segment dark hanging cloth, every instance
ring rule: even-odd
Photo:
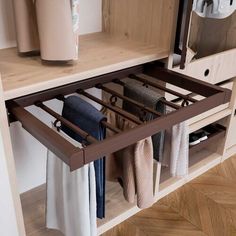
[[[107,119],[102,113],[89,103],[77,96],[70,96],[65,99],[64,105],[62,113],[62,116],[98,140],[102,140],[105,138],[106,132],[105,128],[101,122]],[[97,211],[97,218],[105,218],[105,157],[101,157],[101,159],[94,161],[96,180],[96,189]],[[68,135],[72,138],[81,143],[85,143],[86,145],[90,144],[84,140],[81,136],[62,124],[62,130]]]

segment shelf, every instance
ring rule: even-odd
[[[48,236],[52,235],[63,236],[60,232],[56,230],[48,230],[45,226],[45,214],[46,192],[46,185],[43,185],[24,193],[21,196],[21,200],[23,211],[24,219],[26,230],[26,234],[32,236],[42,236],[40,235]],[[106,199],[106,218],[103,220],[98,219],[98,233],[99,235],[110,229],[133,215],[141,210],[134,205],[129,203],[124,199],[123,194],[122,188],[117,183],[107,182]]]
[[[192,146],[190,146],[189,151],[190,158],[195,153],[198,151],[200,151],[204,148],[210,145],[215,144],[215,146],[218,142],[222,141],[226,134],[226,128],[220,125],[214,125],[212,129],[213,130],[214,128],[214,132],[211,132],[209,136],[208,134],[208,139],[203,141],[196,145]],[[207,128],[206,128],[203,130],[207,130]]]
[[[189,132],[191,133],[196,131],[201,128],[219,120],[231,115],[232,111],[229,107],[229,103],[227,103],[212,109],[206,112],[192,118],[187,121],[189,125]]]
[[[119,70],[148,62],[168,57],[169,51],[160,49],[156,46],[146,44],[126,39],[114,38],[105,33],[92,33],[94,34],[85,35],[80,37],[80,54],[79,61],[73,65],[56,66],[50,65],[43,65],[39,57],[28,57],[23,58],[18,56],[15,48],[6,49],[0,50],[0,70],[2,77],[5,100],[11,99],[36,92],[82,80],[96,76]]]
[[[123,193],[123,191],[121,187],[118,183],[112,182],[107,182],[106,205],[106,218],[101,220],[102,219],[98,219],[97,223],[98,227],[98,235],[100,235],[129,218],[140,211],[140,210],[135,204],[131,204],[127,202],[124,198]]]
[[[190,157],[190,162],[189,173],[186,179],[188,179],[186,181],[188,182],[197,177],[201,175],[210,169],[221,163],[222,156],[221,155],[217,153],[207,149],[208,148],[204,148]]]

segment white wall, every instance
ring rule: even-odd
[[[101,6],[102,6],[101,1],[103,0],[80,0],[80,35],[85,34],[93,32],[97,32],[101,31],[102,26],[101,19],[102,19],[101,14],[102,13]],[[16,45],[15,39],[14,24],[12,4],[12,0],[0,0],[0,48],[4,48],[11,47]]]
[[[20,124],[16,123],[11,126],[11,133],[14,155],[16,164],[17,176],[19,187],[21,193],[44,183],[46,175],[46,149],[36,140],[29,134],[21,128]],[[81,0],[80,13],[80,33],[82,34],[101,31],[101,0]],[[14,23],[12,13],[12,7],[11,0],[0,0],[0,48],[5,48],[15,46]],[[48,124],[50,124],[51,118],[41,111],[39,109],[30,107],[29,110],[31,111]],[[57,111],[61,112],[61,106],[58,102],[52,101],[48,103]],[[101,95],[96,91],[97,95]],[[0,178],[1,180],[1,173]]]
[[[0,0],[0,48],[11,47],[15,45],[15,41],[14,24],[13,15],[12,4],[11,0]]]
[[[10,182],[8,177],[8,173],[6,161],[4,157],[5,155],[3,148],[0,148],[0,189],[1,193],[0,198],[0,208],[1,212],[0,217],[0,235],[6,235],[13,236],[18,235],[18,231],[17,226],[13,200],[10,185],[11,187]],[[3,141],[2,136],[0,130],[0,147],[3,147]]]

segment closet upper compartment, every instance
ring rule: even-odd
[[[236,54],[236,43],[235,38],[236,34],[235,29],[236,11],[231,10],[229,13],[228,7],[230,9],[232,3],[232,9],[235,9],[235,1],[225,0],[214,1],[192,0],[180,0],[180,8],[178,18],[174,55],[169,59],[169,68],[173,69],[173,70],[195,78],[215,84],[232,78],[236,76],[235,58]],[[206,16],[203,17],[198,15],[194,10],[196,6],[195,4],[199,5],[199,11],[204,11],[207,5],[210,10],[206,11]],[[223,14],[218,13],[213,16],[216,18],[210,18],[209,13],[219,12]],[[201,10],[201,4],[205,4]]]
[[[170,52],[172,41],[172,32],[174,32],[176,17],[176,13],[178,10],[178,1],[174,0],[149,0],[145,1],[141,0],[102,0],[102,17],[103,27],[102,32],[80,36],[79,43],[80,47],[79,52],[79,60],[73,65],[56,66],[54,65],[43,65],[39,57],[18,57],[16,48],[13,48],[0,50],[0,68],[6,100],[58,86],[99,75],[160,59],[167,58]]]

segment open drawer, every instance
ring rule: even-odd
[[[154,62],[126,69],[59,87],[7,101],[6,103],[10,116],[10,120],[16,120],[20,121],[23,127],[45,146],[53,152],[68,165],[70,166],[71,171],[75,170],[90,162],[94,161],[102,157],[119,150],[169,127],[230,101],[231,91],[193,78],[176,73],[160,67]],[[103,125],[117,134],[102,141],[95,140],[94,138],[62,117],[50,108],[46,106],[43,102],[56,98],[59,100],[63,100],[65,96],[76,92],[117,113],[126,119],[130,120],[136,124],[135,128],[123,132],[104,121]],[[126,97],[122,94],[116,92],[106,86],[110,82],[118,84],[121,86],[125,84],[122,79],[127,78],[141,82],[146,86],[154,87],[174,95],[185,100],[181,106],[164,99],[161,101],[167,106],[172,107],[173,111],[167,114],[162,114],[145,105]],[[24,108],[30,105],[35,105],[47,112],[56,119],[76,132],[90,144],[83,148],[77,148],[67,141]],[[154,114],[157,118],[151,121],[142,121],[141,117],[137,117],[124,110],[113,102],[109,103],[97,98],[85,91],[87,89],[94,87],[98,88],[111,94],[112,99],[116,100],[119,99],[126,100],[138,107],[142,111]],[[170,84],[192,92],[202,96],[205,98],[200,101],[167,88],[160,84],[159,82]],[[144,75],[154,78],[154,82],[146,79]]]
[[[195,153],[210,145],[215,144],[217,144],[217,142],[222,140],[225,137],[226,133],[226,128],[223,126],[219,124],[214,124],[216,125],[209,125],[205,127],[201,128],[208,134],[208,138],[205,140],[196,145],[190,146],[189,149],[190,157]]]

